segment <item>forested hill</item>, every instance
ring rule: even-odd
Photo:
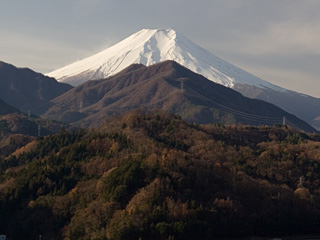
[[[28,147],[18,157],[12,156],[0,159],[0,234],[6,234],[10,240],[17,239],[37,239],[40,233],[43,239],[212,239],[232,237],[240,238],[247,236],[283,236],[297,234],[320,234],[320,135],[303,133],[280,127],[251,127],[240,125],[229,126],[217,125],[195,125],[185,123],[178,117],[164,113],[145,113],[131,112],[121,117],[108,120],[100,128],[70,132],[62,129],[59,134],[48,136],[37,140],[36,144]]]

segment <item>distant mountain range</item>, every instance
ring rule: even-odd
[[[231,124],[240,122],[246,124],[258,125],[265,124],[271,125],[276,124],[282,124],[284,115],[288,124],[298,129],[309,131],[315,131],[313,128],[293,115],[288,113],[273,105],[263,101],[246,98],[237,92],[231,89],[215,83],[198,74],[195,73],[173,61],[167,61],[147,67],[141,64],[135,64],[130,66],[119,73],[105,79],[92,81],[88,81],[52,100],[53,106],[46,111],[44,117],[57,119],[61,121],[80,124],[82,126],[96,126],[101,124],[104,120],[106,116],[110,116],[124,112],[130,109],[141,108],[150,110],[159,109],[175,113],[179,115],[184,119],[190,122],[203,123],[219,123]]]
[[[27,68],[18,68],[10,64],[5,63],[0,61],[0,98],[12,106],[26,113],[30,110],[31,114],[41,114],[45,109],[49,107],[50,101],[52,99],[71,89],[73,87],[68,84],[58,82],[53,78],[42,75],[44,74],[37,73]]]
[[[279,108],[265,102],[246,98],[231,89],[215,83],[173,61],[167,61],[147,67],[141,64],[134,64],[120,72],[108,78],[94,81],[88,81],[74,88],[67,84],[57,82],[55,79],[46,77],[29,69],[22,69],[3,63],[0,72],[4,77],[0,79],[2,85],[0,96],[8,99],[10,104],[25,112],[29,110],[40,115],[45,118],[52,119],[85,127],[102,124],[107,116],[117,115],[131,109],[139,108],[151,110],[163,110],[177,114],[187,121],[199,123],[222,123],[226,124],[241,123],[255,125],[268,124],[266,125],[282,124],[284,116],[287,124],[297,129],[312,132],[316,130],[309,125]],[[4,109],[10,109],[7,104]]]
[[[305,95],[279,87],[263,80],[215,56],[172,29],[161,30],[155,29],[143,29],[111,47],[88,58],[76,62],[47,74],[61,81],[77,86],[86,81],[101,79],[111,76],[123,70],[132,64],[142,64],[148,66],[167,60],[171,60],[175,61],[194,72],[202,75],[212,81],[234,89],[246,96],[252,98],[260,99],[274,104],[293,114],[320,129],[320,99]]]
[[[26,68],[19,68],[0,61],[0,98],[15,108],[25,113],[29,112],[49,118],[84,126],[95,126],[101,123],[106,116],[121,113],[133,108],[160,109],[173,112],[187,120],[199,123],[206,123],[219,122],[228,124],[240,122],[246,124],[280,124],[284,122],[298,129],[309,131],[315,131],[298,117],[320,130],[320,99],[284,89],[267,82],[213,55],[178,33],[171,29],[163,30],[144,29],[134,34],[117,44],[97,54],[50,73],[48,77]],[[260,99],[274,104],[282,109],[275,108],[260,101],[252,101],[235,93],[229,89],[236,90],[249,98]],[[222,88],[222,85],[229,88]]]

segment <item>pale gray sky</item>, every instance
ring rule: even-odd
[[[210,52],[263,79],[279,86],[320,98],[320,0],[141,0],[10,0],[0,0],[0,60],[10,63],[19,67],[28,67],[36,71],[44,73],[57,69],[75,61],[92,55],[116,43],[134,33],[144,28],[172,28]]]

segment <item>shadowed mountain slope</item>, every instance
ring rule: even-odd
[[[38,114],[42,113],[45,109],[49,107],[48,104],[50,100],[71,89],[73,87],[64,83],[59,83],[54,79],[35,72],[27,68],[18,68],[12,65],[0,61],[0,98],[7,102],[9,104],[19,109],[24,112],[28,112],[29,109],[33,114]]]

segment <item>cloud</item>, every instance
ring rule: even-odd
[[[318,14],[320,10],[320,2],[311,0],[299,1],[301,0],[284,0],[280,1],[276,0],[261,1],[250,0],[224,1],[224,4],[218,1],[214,1],[220,3],[213,9],[215,14],[206,15],[211,21],[205,26],[211,26],[212,30],[210,35],[208,35],[207,41],[212,43],[205,44],[214,50],[222,49],[230,52],[255,55],[289,54],[293,53],[296,54],[300,53],[309,54],[320,54],[320,49],[319,45],[320,39],[320,15]],[[205,12],[211,10],[208,8],[204,10]]]
[[[247,40],[242,48],[238,48],[249,54],[260,54],[258,55],[278,54],[282,52],[287,54],[291,52],[298,53],[320,54],[319,41],[320,43],[320,25],[317,23],[306,23],[293,21],[287,22],[277,23],[270,26],[265,30],[259,33],[251,33],[251,36],[247,36]]]

